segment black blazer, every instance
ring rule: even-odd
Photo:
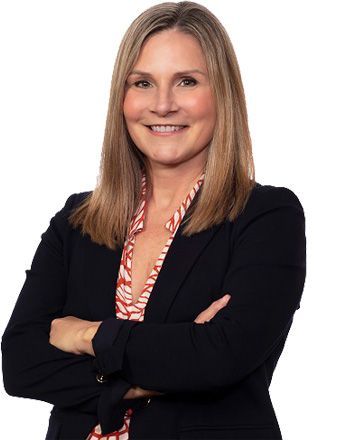
[[[68,224],[67,215],[89,192],[72,194],[61,210],[54,215],[40,242],[9,321],[2,337],[3,377],[6,392],[11,395],[41,400],[53,404],[46,439],[84,440],[95,425],[100,422],[104,434],[120,428],[126,408],[133,408],[129,439],[282,439],[281,433],[269,394],[269,385],[301,298],[306,274],[306,245],[304,212],[299,199],[290,189],[257,183],[244,210],[234,222],[227,221],[189,237],[182,236],[182,223],[170,247],[146,307],[143,322],[117,319],[115,315],[115,290],[122,249],[112,250],[92,242],[90,238]],[[49,344],[50,323],[55,318],[69,315],[93,321],[103,321],[92,341],[96,356],[66,353]],[[225,293],[231,293],[231,300],[210,322],[199,324],[193,322],[197,315]],[[166,393],[152,398],[148,405],[146,398],[127,400],[121,398],[132,384]],[[189,214],[196,201],[196,196],[185,216]],[[105,382],[99,382],[100,374]]]

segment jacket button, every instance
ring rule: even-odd
[[[103,374],[99,373],[97,373],[96,378],[99,383],[103,383],[107,381],[107,379]]]

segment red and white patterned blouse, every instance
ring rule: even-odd
[[[116,317],[122,319],[128,319],[138,321],[143,321],[145,308],[156,280],[158,276],[166,255],[178,228],[186,212],[198,190],[204,180],[204,171],[194,186],[168,221],[164,225],[171,233],[146,282],[136,304],[132,305],[131,278],[131,273],[133,249],[135,242],[136,234],[144,229],[146,193],[146,176],[144,171],[142,177],[142,187],[141,200],[137,209],[131,221],[128,231],[128,236],[124,244],[123,251],[121,258],[116,289]],[[128,434],[132,411],[130,407],[125,413],[123,426],[117,431],[104,435],[101,434],[100,424],[96,425],[85,440],[128,440]]]

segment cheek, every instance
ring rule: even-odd
[[[123,112],[126,119],[131,120],[135,120],[140,117],[143,110],[143,106],[141,100],[135,98],[131,92],[127,92],[125,96],[123,103]]]
[[[197,122],[201,121],[203,124],[203,122],[210,125],[214,125],[216,116],[215,111],[215,106],[210,92],[204,92],[197,95],[186,101],[185,108]]]

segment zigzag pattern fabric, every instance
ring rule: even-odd
[[[128,231],[128,235],[123,248],[116,287],[115,302],[115,313],[117,318],[143,321],[145,308],[170,246],[173,240],[179,226],[185,214],[198,190],[204,181],[205,172],[201,175],[194,186],[184,199],[179,207],[164,225],[171,233],[154,266],[136,303],[133,305],[132,298],[131,282],[133,249],[135,244],[136,234],[144,229],[145,214],[146,208],[146,175],[143,171],[141,186],[141,200],[137,209],[130,223]],[[85,440],[129,440],[129,428],[131,420],[132,409],[130,407],[126,412],[124,418],[124,423],[120,430],[105,435],[101,434],[101,429],[99,424],[94,427],[92,431]]]

